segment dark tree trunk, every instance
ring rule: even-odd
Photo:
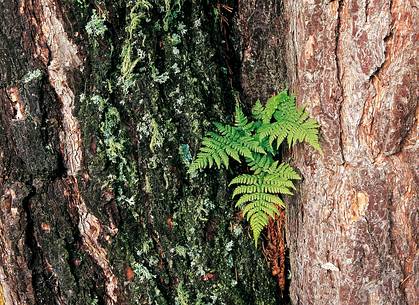
[[[232,84],[236,83],[234,55],[228,45],[228,22],[231,16],[229,10],[210,1],[91,1],[23,0],[0,2],[1,29],[0,34],[0,180],[1,190],[0,227],[0,304],[275,304],[276,284],[259,250],[254,249],[247,230],[228,198],[225,176],[214,171],[197,177],[187,175],[186,167],[210,121],[226,119],[234,105]]]

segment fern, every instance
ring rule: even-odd
[[[297,107],[293,96],[288,95],[287,91],[283,91],[267,100],[265,107],[258,100],[252,109],[252,119],[248,119],[237,102],[236,106],[233,126],[215,123],[216,132],[208,132],[196,157],[189,167],[189,173],[205,168],[210,168],[214,166],[228,168],[230,157],[240,163],[244,160],[252,173],[239,175],[231,181],[230,186],[234,186],[233,199],[237,199],[236,206],[242,210],[244,216],[250,224],[256,246],[263,229],[267,226],[269,219],[275,217],[285,205],[280,195],[291,195],[295,187],[293,181],[301,179],[297,172],[290,165],[276,160],[279,147],[286,139],[289,148],[298,143],[306,142],[321,152],[318,139],[319,131],[319,125],[316,120],[309,118],[309,114],[302,108]]]
[[[262,114],[263,124],[259,130],[261,138],[268,137],[271,146],[275,140],[277,149],[286,138],[289,146],[290,147],[299,142],[306,142],[319,151],[321,150],[318,140],[318,130],[319,126],[316,120],[309,118],[309,114],[302,108],[297,108],[295,104],[295,98],[292,96],[288,96],[286,93],[282,92],[274,98],[271,98]],[[271,123],[272,117],[274,118],[274,122]]]

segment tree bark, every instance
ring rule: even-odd
[[[228,198],[225,174],[210,171],[200,176],[188,176],[187,166],[211,120],[226,120],[225,114],[231,114],[233,106],[234,63],[228,61],[229,52],[225,18],[230,19],[229,10],[207,1],[97,1],[17,0],[0,2],[1,29],[0,34],[0,197],[0,304],[272,304],[276,302],[276,284],[259,250],[255,249],[245,226]]]
[[[283,0],[214,2],[207,0],[133,1],[13,0],[0,2],[0,304],[266,304],[282,304],[277,282],[271,275],[276,265],[284,263],[284,243],[277,240],[282,236],[283,221],[269,226],[264,252],[253,247],[248,230],[227,194],[228,174],[210,171],[198,176],[188,176],[187,167],[211,121],[230,120],[237,90],[248,107],[259,97],[262,101],[287,86],[320,122],[323,156],[302,145],[287,154],[304,177],[294,197],[287,199],[287,241],[290,263],[290,295],[292,304],[414,304],[417,297],[418,273],[417,236],[417,103],[415,43],[418,15],[412,1],[299,1]]]
[[[305,179],[298,187],[298,195],[289,200],[287,238],[290,250],[292,278],[290,294],[295,304],[417,304],[419,259],[417,250],[418,198],[418,155],[417,103],[418,97],[416,39],[418,27],[418,13],[413,1],[364,1],[284,1],[284,14],[289,25],[288,35],[287,62],[290,87],[297,96],[299,104],[306,105],[321,124],[322,156],[302,145],[290,155]]]

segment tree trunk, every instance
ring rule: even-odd
[[[302,145],[290,155],[305,178],[298,188],[298,195],[289,200],[287,238],[290,250],[292,278],[291,283],[291,297],[295,304],[417,304],[419,272],[419,259],[417,250],[418,198],[418,181],[417,102],[418,98],[417,77],[416,40],[419,16],[413,1],[296,1],[286,0],[284,4],[284,15],[289,23],[287,62],[290,87],[301,105],[306,105],[321,124],[322,156]]]
[[[0,304],[247,304],[284,304],[278,293],[286,275],[283,269],[278,282],[271,276],[277,263],[284,265],[283,221],[270,226],[264,251],[253,247],[247,225],[243,223],[227,193],[228,175],[213,171],[197,176],[187,175],[187,167],[211,121],[230,120],[236,90],[248,106],[288,86],[321,124],[322,156],[301,145],[288,154],[304,176],[296,196],[288,199],[287,234],[291,271],[290,293],[292,304],[415,304],[418,279],[417,234],[417,129],[417,97],[414,50],[417,10],[410,1],[309,1],[275,0],[253,1],[167,0],[163,1],[11,0],[0,2],[0,280]]]
[[[234,57],[228,46],[228,22],[231,16],[228,6],[220,6],[210,1],[105,1],[12,0],[0,2],[1,29],[0,34],[0,183],[1,187],[0,232],[0,304],[275,304],[276,284],[259,250],[255,249],[245,226],[228,198],[225,174],[210,171],[206,175],[188,176],[187,167],[203,134],[214,120],[224,120],[234,106],[232,84],[236,83]]]

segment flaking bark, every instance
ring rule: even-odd
[[[418,266],[417,241],[418,164],[417,123],[417,59],[415,43],[418,27],[418,12],[412,1],[318,1],[313,4],[284,0],[285,15],[289,23],[287,63],[291,90],[296,93],[299,103],[308,107],[321,124],[323,156],[300,146],[291,155],[304,177],[296,196],[289,200],[288,229],[292,276],[291,297],[295,304],[415,304],[417,300]]]
[[[417,87],[415,48],[418,14],[411,1],[241,1],[223,6],[207,1],[156,1],[150,6],[123,1],[85,1],[17,0],[0,3],[0,304],[171,304],[200,301],[218,304],[279,304],[278,285],[270,272],[281,269],[280,287],[289,287],[292,304],[416,304],[418,276],[417,235]],[[210,121],[228,120],[234,105],[233,89],[241,91],[243,101],[249,106],[258,98],[264,99],[287,86],[321,123],[322,156],[301,145],[290,154],[304,178],[295,197],[287,199],[287,241],[291,270],[284,270],[284,242],[268,241],[272,271],[258,250],[253,248],[247,229],[228,198],[225,175],[212,172],[192,178],[185,171],[204,132],[210,128]],[[104,35],[88,35],[85,28],[95,13],[103,19]],[[281,228],[266,236],[282,236]],[[285,273],[292,281],[283,284]]]

